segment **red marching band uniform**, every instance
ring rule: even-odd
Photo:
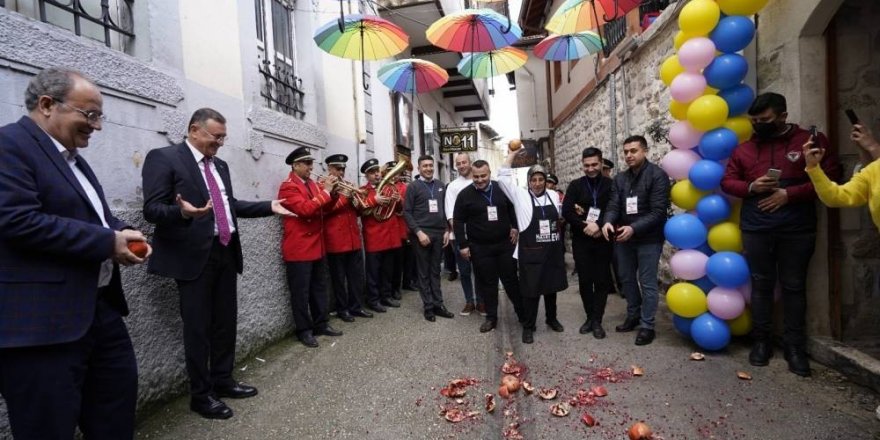
[[[292,262],[318,260],[325,256],[327,251],[324,243],[323,224],[323,214],[331,209],[338,200],[316,184],[313,180],[305,182],[292,171],[287,179],[282,183],[279,192],[279,198],[284,207],[294,213],[295,217],[284,217],[284,228],[282,244],[282,252],[284,260]]]
[[[403,218],[398,216],[402,211],[401,203],[398,203],[395,214],[389,219],[385,221],[380,221],[370,214],[363,215],[362,220],[365,249],[366,252],[379,252],[391,249],[400,248],[402,245],[401,240],[400,223]],[[378,205],[376,201],[376,190],[370,182],[360,188],[367,191],[364,208],[374,208]]]
[[[400,201],[398,204],[398,209],[394,216],[397,220],[399,224],[400,236],[401,243],[405,242],[408,238],[408,228],[405,220],[402,213],[403,206],[403,202],[405,199],[407,184],[399,180],[395,184],[400,196]]]
[[[344,253],[361,249],[361,232],[357,221],[358,213],[349,198],[340,194],[337,199],[326,212],[324,219],[325,228],[324,241],[327,253]]]

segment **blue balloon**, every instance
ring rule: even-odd
[[[703,198],[697,203],[696,208],[697,216],[705,225],[710,226],[727,220],[731,214],[731,207],[729,201],[723,196],[717,194],[713,194]]]
[[[698,149],[701,156],[705,159],[720,161],[728,158],[739,143],[736,133],[730,129],[722,127],[707,132],[702,136],[698,145]]]
[[[693,284],[699,287],[702,291],[707,293],[717,286],[706,276],[703,277],[696,280],[690,281]]]
[[[734,53],[744,49],[752,40],[755,34],[755,25],[750,19],[744,16],[728,16],[721,18],[709,37],[715,44],[717,50],[726,53]]]
[[[688,178],[694,186],[701,190],[708,191],[713,190],[719,186],[724,173],[724,167],[716,161],[703,159],[697,162],[690,168]]]
[[[703,73],[709,85],[714,88],[722,90],[730,88],[742,82],[748,71],[748,63],[745,58],[737,54],[722,54],[714,59],[704,70]]]
[[[677,315],[673,314],[673,323],[675,328],[683,335],[687,337],[691,337],[691,333],[690,329],[693,318],[687,318]]]
[[[667,221],[664,227],[664,233],[666,238],[672,245],[681,249],[692,249],[697,247],[706,242],[708,232],[704,224],[695,215],[683,213],[674,216]]]
[[[707,275],[712,282],[721,287],[735,288],[746,283],[749,279],[750,273],[748,265],[744,257],[738,253],[727,251],[723,251],[710,256],[706,266]]]
[[[730,341],[731,335],[729,325],[724,321],[707,312],[695,318],[691,324],[690,331],[693,339],[695,343],[705,350],[714,351],[720,350],[726,347]]]
[[[731,117],[743,114],[747,112],[755,98],[755,94],[751,87],[745,84],[739,84],[730,88],[719,91],[718,96],[725,100],[728,105],[729,111],[729,116]]]

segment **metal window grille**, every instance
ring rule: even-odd
[[[604,54],[607,58],[613,51],[627,35],[627,23],[626,16],[622,16],[603,25],[603,36],[606,41],[606,43],[603,48]]]
[[[265,99],[266,107],[299,118],[305,117],[304,92],[302,86],[302,79],[296,75],[295,64],[295,47],[293,37],[294,30],[292,21],[293,7],[287,0],[271,0],[270,8],[267,12],[265,0],[255,0],[257,35],[260,45],[260,58],[258,69],[262,77],[260,96]],[[272,13],[267,21],[266,12]],[[271,29],[266,25],[271,23]]]
[[[71,30],[78,36],[84,36],[101,41],[108,47],[125,50],[130,46],[131,40],[135,37],[132,10],[134,0],[0,0],[0,6],[27,15],[37,18],[41,21]]]

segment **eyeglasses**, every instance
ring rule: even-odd
[[[216,135],[208,131],[208,130],[201,126],[198,127],[206,134],[210,136],[217,142],[222,143],[226,141],[227,135]]]
[[[73,106],[66,103],[62,101],[55,101],[60,104],[73,110],[81,114],[86,117],[87,121],[91,124],[95,124],[103,122],[106,120],[106,116],[102,112],[93,110],[91,111],[87,111]]]

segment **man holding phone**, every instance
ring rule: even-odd
[[[740,219],[745,255],[751,269],[753,333],[754,344],[749,356],[750,364],[765,367],[773,353],[771,342],[774,293],[777,282],[781,284],[784,309],[784,333],[785,357],[790,371],[801,376],[810,376],[810,368],[806,353],[806,273],[815,247],[816,229],[816,193],[806,173],[802,146],[811,139],[822,148],[828,149],[828,139],[822,134],[787,122],[787,106],[785,97],[775,93],[765,93],[757,97],[748,112],[755,132],[753,137],[735,149],[727,165],[721,186],[725,193],[743,199]],[[841,175],[836,153],[829,152],[820,163],[822,168],[834,181]]]

